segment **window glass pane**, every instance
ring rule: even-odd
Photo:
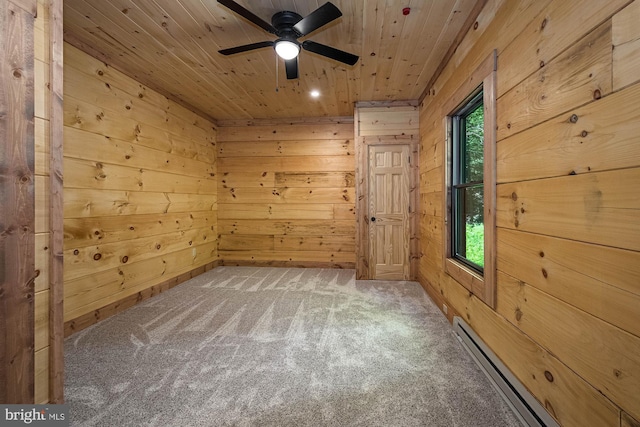
[[[484,221],[483,198],[484,194],[482,185],[456,188],[456,195],[455,199],[458,215],[455,219],[454,239],[454,245],[455,255],[467,260],[481,268],[484,266]]]
[[[465,258],[481,267],[484,267],[484,236],[483,197],[483,186],[471,187],[465,190],[465,206],[464,214],[466,221],[465,233],[466,237],[466,251]]]
[[[465,145],[461,148],[464,152],[463,176],[461,178],[462,182],[483,182],[483,167],[484,123],[484,110],[481,102],[477,107],[464,117],[464,133]]]

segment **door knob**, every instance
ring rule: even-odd
[[[371,217],[371,221],[374,222],[376,221],[376,218],[375,217]]]

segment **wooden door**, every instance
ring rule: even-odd
[[[395,280],[406,280],[410,278],[410,229],[409,214],[410,204],[409,200],[410,182],[410,150],[409,145],[369,145],[369,261],[370,277],[374,279]]]

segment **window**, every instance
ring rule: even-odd
[[[483,192],[484,186],[483,179],[484,149],[484,121],[483,92],[481,90],[453,116],[451,122],[452,127],[451,131],[452,137],[451,152],[452,164],[451,170],[452,196],[452,226],[450,227],[453,257],[479,273],[483,274],[484,262],[484,201]]]
[[[496,55],[494,51],[461,85],[444,108],[448,113],[445,123],[447,144],[445,181],[446,185],[445,216],[444,263],[446,273],[491,307],[495,306],[495,172],[496,168],[495,153],[495,95]]]

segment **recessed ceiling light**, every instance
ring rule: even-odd
[[[320,96],[320,92],[317,90],[312,90],[310,93],[311,96],[315,98],[319,97]]]

